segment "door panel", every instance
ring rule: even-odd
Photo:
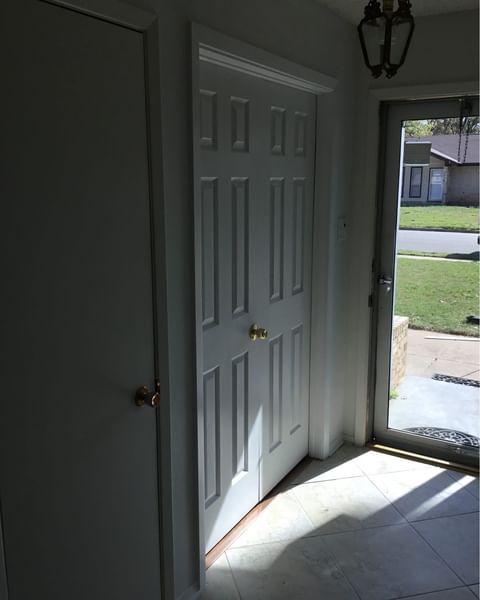
[[[9,590],[13,599],[160,598],[160,576],[156,425],[156,411],[136,408],[132,397],[138,385],[152,385],[154,372],[150,229],[143,41],[139,33],[68,10],[38,2],[20,3],[15,21],[22,24],[22,34],[11,42],[12,69],[7,73],[11,118],[4,132],[11,168],[3,179],[0,268],[4,276],[1,377],[4,401],[0,405],[0,483]]]
[[[315,100],[313,96],[225,69],[201,63],[198,111],[199,151],[197,193],[201,206],[202,300],[204,370],[203,404],[205,451],[205,494],[207,550],[220,539],[307,453],[308,435],[307,431],[311,237],[315,120]],[[251,342],[248,329],[255,323],[269,331],[268,339]]]
[[[254,155],[258,141],[249,135],[259,125],[257,114],[251,108],[254,86],[249,78],[241,79],[222,69],[220,80],[216,68],[202,65],[200,100],[200,168],[199,195],[201,203],[202,280],[204,368],[204,396],[203,401],[205,453],[205,495],[207,548],[211,547],[241,519],[258,501],[258,413],[252,368],[258,360],[258,350],[248,339],[248,330],[252,321],[252,305],[254,290],[254,243],[251,227],[254,217],[253,206],[256,201],[258,170]]]
[[[269,198],[268,202],[259,202],[257,222],[260,226],[256,236],[256,319],[269,330],[269,352],[263,352],[256,373],[259,385],[263,419],[268,425],[264,426],[260,467],[260,497],[265,496],[308,452],[308,396],[310,332],[310,286],[315,140],[315,97],[287,87],[265,84],[261,88],[264,110],[272,115],[270,123],[271,146],[264,159],[263,198]],[[261,225],[269,223],[269,232]]]

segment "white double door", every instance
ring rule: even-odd
[[[201,63],[197,124],[197,198],[199,203],[201,268],[203,348],[203,410],[206,549],[210,549],[307,454],[310,327],[310,283],[314,172],[316,101],[313,95],[206,63]],[[253,324],[268,331],[267,339],[252,341],[248,333]]]

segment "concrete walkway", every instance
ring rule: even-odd
[[[458,336],[419,330],[408,329],[407,361],[407,375],[430,378],[436,373],[480,381],[480,338]]]

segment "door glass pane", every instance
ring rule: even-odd
[[[466,448],[478,448],[480,435],[480,364],[478,315],[479,311],[478,226],[479,207],[478,167],[479,127],[477,117],[472,117],[472,127],[468,140],[455,129],[455,119],[437,119],[404,122],[403,162],[399,171],[399,222],[397,237],[391,347],[388,428],[460,445]],[[401,191],[403,169],[407,172],[408,192],[402,198]],[[422,197],[422,179],[429,184]]]
[[[433,202],[434,201],[441,201],[443,198],[444,168],[431,168],[430,171],[429,194],[429,200]]]
[[[421,197],[422,172],[422,167],[411,167],[410,186],[410,190],[409,194],[410,198],[417,198]]]

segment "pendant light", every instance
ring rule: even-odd
[[[378,0],[370,0],[364,10],[364,17],[358,26],[358,30],[363,54],[366,65],[371,70],[373,77],[378,78],[384,70],[387,78],[393,77],[405,60],[414,29],[414,20],[410,12],[411,4],[410,0],[398,0],[398,8],[394,12],[394,0],[383,0],[383,11]]]

